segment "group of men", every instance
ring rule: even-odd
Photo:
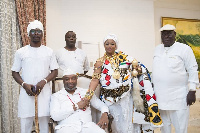
[[[105,132],[103,129],[107,128],[108,124],[108,118],[109,108],[100,100],[94,94],[88,105],[87,109],[83,103],[83,99],[87,90],[77,87],[77,73],[85,74],[89,69],[89,64],[86,55],[83,50],[75,47],[76,39],[76,34],[72,31],[68,31],[65,36],[66,46],[57,51],[55,55],[53,50],[41,44],[41,42],[43,35],[43,26],[41,22],[37,20],[35,20],[28,25],[27,32],[30,39],[30,44],[23,47],[16,51],[13,65],[11,69],[13,77],[17,83],[21,85],[18,106],[18,115],[21,119],[21,133],[30,133],[31,131],[35,115],[34,96],[38,94],[38,114],[40,133],[48,133],[48,124],[50,113],[52,118],[59,122],[55,130],[59,133],[69,132],[72,133],[80,133]],[[189,116],[189,106],[196,102],[195,96],[196,88],[199,82],[197,69],[198,67],[195,57],[191,48],[184,44],[176,42],[175,39],[176,34],[174,25],[166,25],[160,28],[162,44],[158,45],[155,49],[153,60],[153,70],[152,74],[155,94],[163,124],[161,128],[162,133],[171,133],[171,124],[173,124],[176,130],[176,133],[187,133],[187,128]],[[54,79],[58,75],[63,76],[64,87],[58,92],[52,95],[49,82]],[[92,122],[90,104],[102,112],[100,120],[97,125]]]

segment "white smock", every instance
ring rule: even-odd
[[[15,54],[14,63],[11,69],[12,71],[19,72],[21,71],[21,75],[22,79],[25,83],[35,85],[49,75],[51,70],[59,69],[58,68],[58,66],[55,55],[53,54],[53,50],[43,45],[39,47],[32,47],[29,45],[27,45],[17,50]],[[35,116],[35,100],[34,96],[30,96],[26,93],[25,89],[21,87],[20,90],[19,100],[18,105],[18,116],[21,118],[31,117]],[[50,99],[51,93],[50,85],[48,82],[44,87],[40,93],[38,97],[38,116],[40,117],[45,116],[49,116],[50,115],[49,110]]]
[[[57,51],[56,52],[56,57],[60,68],[58,72],[59,77],[62,77],[63,74],[62,74],[64,70],[66,70],[68,68],[72,69],[75,73],[76,72],[80,74],[82,74],[85,72],[83,71],[88,71],[90,67],[89,68],[89,63],[86,55],[84,51],[78,48],[77,47],[75,51],[69,51],[64,48],[62,48]]]

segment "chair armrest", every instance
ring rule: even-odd
[[[55,121],[50,117],[49,124],[48,122],[49,128],[49,133],[55,133],[55,130],[54,132],[55,128],[55,125],[57,125],[57,122]]]
[[[108,132],[111,133],[112,133],[112,127],[111,129],[112,122],[114,118],[111,114],[108,114],[109,123],[108,124]]]

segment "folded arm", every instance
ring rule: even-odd
[[[53,120],[58,121],[60,121],[68,117],[74,113],[75,112],[73,106],[73,105],[70,101],[68,102],[63,103],[63,101],[60,101],[58,97],[54,95],[51,96],[50,109],[50,114]]]

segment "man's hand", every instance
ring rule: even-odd
[[[107,112],[104,112],[101,117],[98,123],[97,124],[99,127],[103,129],[108,128],[108,122],[109,124],[108,116]]]
[[[34,88],[34,85],[29,84],[25,83],[24,82],[23,87],[28,95],[31,96],[35,96],[35,94],[32,90],[31,88]]]
[[[41,80],[41,81],[37,83],[36,88],[36,94],[39,95],[43,88],[46,83],[46,81],[45,80]]]
[[[196,99],[196,94],[195,96],[196,91],[189,91],[187,95],[187,105],[189,105],[189,106],[195,103]]]
[[[80,102],[79,102],[76,104],[80,107],[78,108],[84,110],[88,107],[89,107],[89,103],[90,101],[86,98],[82,98]]]

